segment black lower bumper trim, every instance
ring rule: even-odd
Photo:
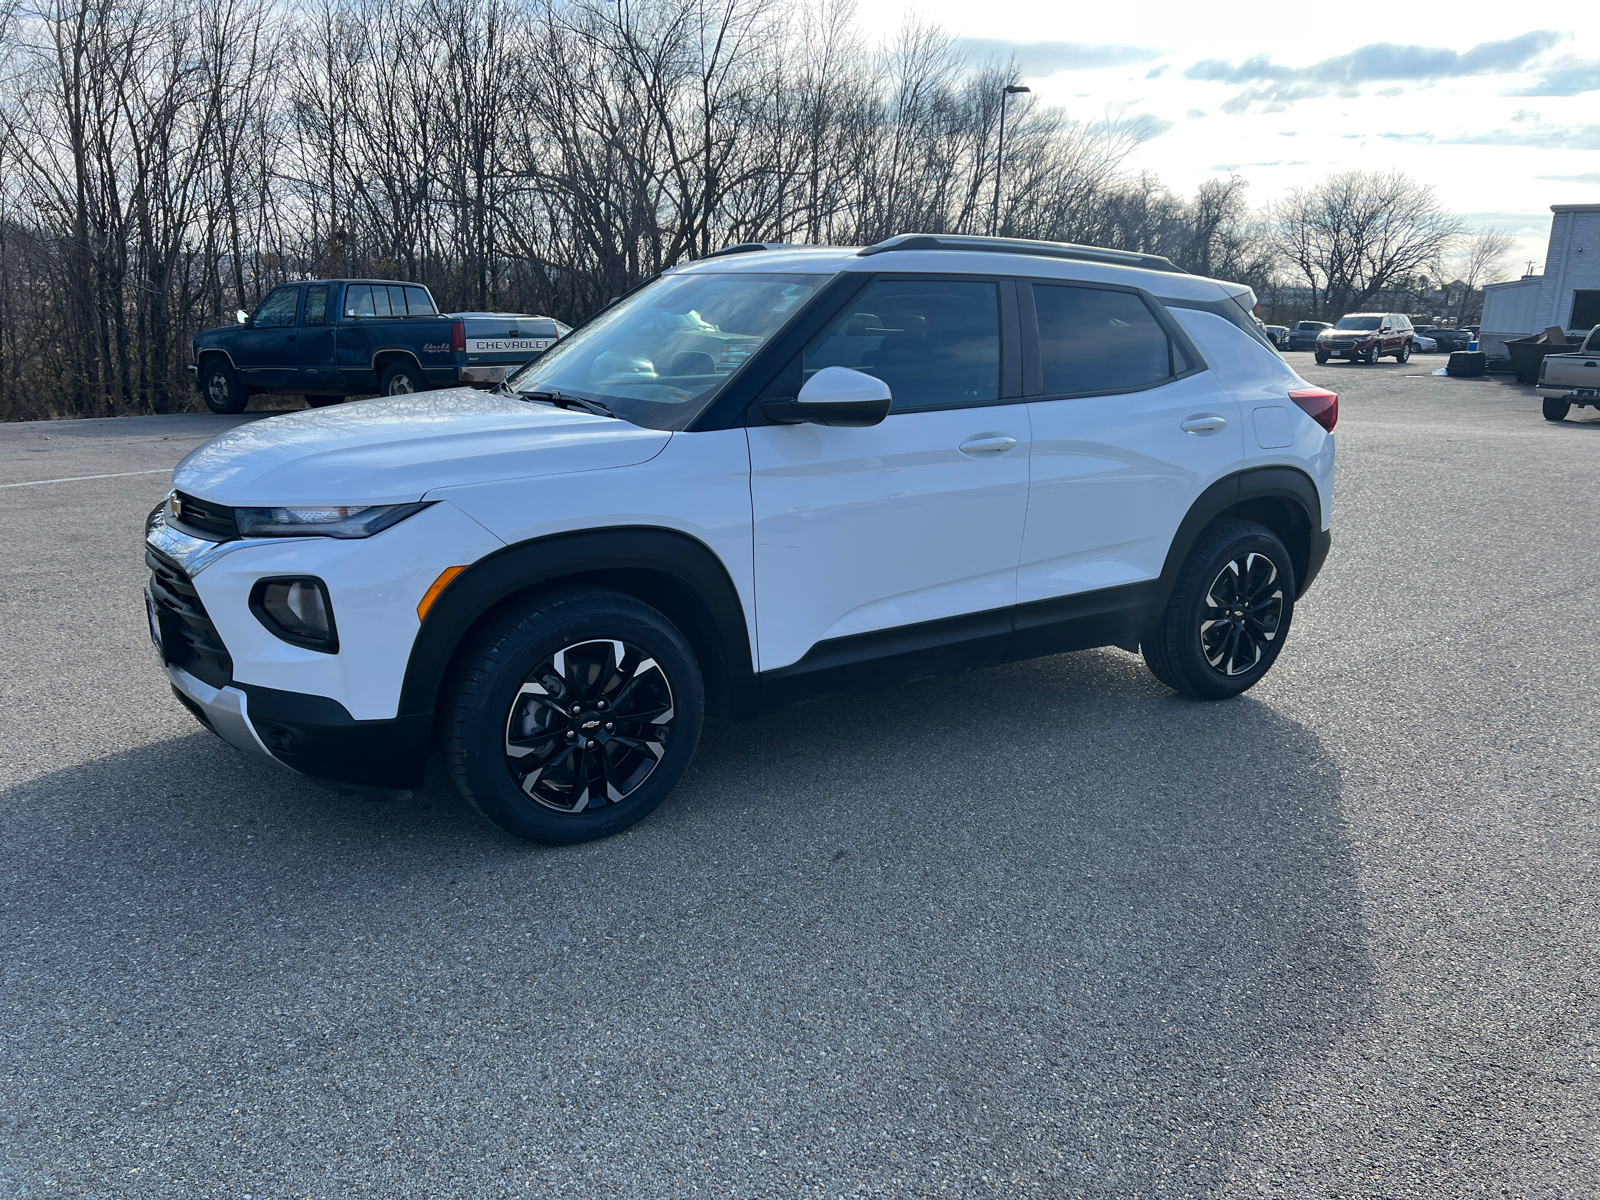
[[[1310,587],[1327,559],[1331,548],[1331,530],[1313,530],[1310,536],[1308,560],[1304,576],[1299,582],[1298,596],[1303,596]]]
[[[420,786],[424,775],[432,724],[432,713],[407,714],[385,720],[355,720],[344,706],[332,699],[236,682],[232,685],[247,693],[249,718],[263,744],[276,758],[295,771],[322,780],[365,787],[408,789]]]

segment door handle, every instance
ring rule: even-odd
[[[959,445],[960,451],[969,455],[974,454],[1009,451],[1018,445],[1017,439],[1006,435],[981,435],[968,439]]]
[[[1228,422],[1220,415],[1204,414],[1192,417],[1181,424],[1181,428],[1188,433],[1197,435],[1214,433],[1224,428]]]

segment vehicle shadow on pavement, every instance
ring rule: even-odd
[[[750,1196],[999,1194],[1002,1186],[1045,1195],[1222,1194],[1262,1183],[1238,1175],[1285,1108],[1314,1104],[1317,1063],[1365,1011],[1373,977],[1335,758],[1314,733],[1250,696],[1213,706],[1172,697],[1127,654],[1100,650],[933,680],[709,729],[686,780],[655,816],[611,841],[554,851],[517,844],[479,822],[436,780],[407,803],[348,800],[259,768],[204,733],[102,758],[0,792],[0,976],[9,995],[33,1000],[14,1031],[29,1048],[28,1119],[9,1128],[13,1155],[37,1167],[56,1161],[51,1139],[91,1088],[101,1108],[123,1114],[81,1171],[58,1165],[51,1178],[85,1185],[159,1135],[169,1156],[147,1183],[350,1184],[469,1196],[520,1178],[582,1194],[668,1195],[692,1185]],[[486,1110],[510,1116],[429,1127],[414,1115]],[[236,1142],[243,1120],[259,1156]]]

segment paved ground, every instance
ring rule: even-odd
[[[610,842],[554,852],[507,841],[436,785],[406,804],[363,804],[258,768],[197,727],[169,696],[142,627],[139,529],[179,454],[226,423],[206,416],[0,427],[0,485],[86,475],[120,476],[0,490],[6,553],[0,590],[0,1196],[503,1196],[1577,1197],[1599,1193],[1600,1009],[1597,1005],[1600,611],[1596,604],[1600,420],[1546,424],[1527,388],[1426,376],[1440,362],[1319,368],[1297,354],[1302,373],[1343,392],[1335,551],[1273,676],[1244,698],[1218,707],[1177,700],[1122,651],[1083,653],[940,680],[712,731],[678,795],[645,824]]]

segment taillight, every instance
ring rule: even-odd
[[[451,350],[458,353],[465,352],[466,346],[465,321],[458,321],[453,322],[451,329]]]
[[[1332,432],[1338,420],[1338,395],[1334,392],[1319,388],[1292,389],[1288,394],[1291,400],[1327,431]]]

